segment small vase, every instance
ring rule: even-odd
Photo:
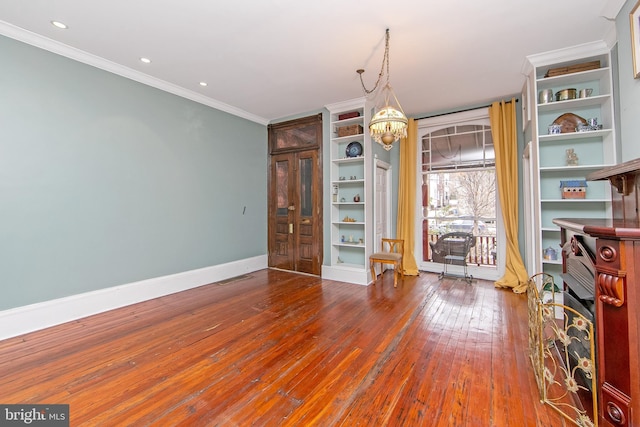
[[[355,203],[356,202],[360,202],[360,198],[359,194],[356,194],[353,199]]]

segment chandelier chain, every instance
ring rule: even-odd
[[[385,50],[382,63],[378,78],[374,86],[370,91],[365,86],[362,76],[364,72],[363,68],[357,71],[360,77],[361,84],[364,92],[368,95],[376,91],[382,79],[385,74],[385,63],[386,65],[386,73],[387,79],[386,85],[389,86],[389,40],[390,36],[389,33],[389,29],[386,29],[385,42]]]

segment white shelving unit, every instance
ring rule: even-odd
[[[330,126],[331,130],[330,141],[330,187],[328,196],[331,200],[331,227],[330,236],[331,248],[330,263],[323,265],[322,274],[323,278],[367,285],[371,280],[368,262],[368,258],[372,251],[373,234],[372,229],[373,194],[372,187],[372,160],[370,135],[366,131],[370,116],[364,98],[329,105],[325,106],[330,111]],[[345,136],[338,136],[338,128],[360,125],[362,130],[357,134]],[[348,157],[346,148],[354,141],[362,145],[362,154],[355,157]],[[358,117],[340,118],[341,114],[358,113]]]
[[[536,270],[530,273],[545,272],[554,275],[557,283],[561,283],[562,262],[559,228],[552,223],[552,219],[566,217],[576,218],[609,217],[611,212],[610,186],[604,182],[587,182],[586,199],[562,199],[559,181],[570,180],[583,180],[592,172],[617,163],[612,75],[610,50],[603,41],[574,47],[527,57],[528,61],[529,103],[526,107],[532,112],[531,117],[532,148],[531,152],[532,188],[530,204],[533,221],[531,225],[532,241],[526,243],[533,248],[529,262]],[[603,129],[549,135],[548,127],[563,113],[571,113],[585,119],[596,118]],[[544,77],[550,69],[572,66],[598,60],[601,68],[550,77]],[[555,101],[555,94],[564,89],[576,89],[578,95],[581,89],[594,89],[590,97]],[[567,166],[565,153],[568,148],[573,148],[579,159],[577,166]],[[538,103],[540,91],[549,89],[554,92],[554,102]],[[550,247],[556,250],[558,256],[556,260],[544,258],[544,250]]]

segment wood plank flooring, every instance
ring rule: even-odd
[[[564,420],[549,407],[540,403],[527,350],[527,297],[495,288],[487,281],[475,281],[471,286],[462,281],[424,273],[417,277],[405,277],[394,290],[391,271],[371,287],[353,285],[275,270],[262,270],[234,281],[210,285],[126,307],[0,342],[0,403],[69,403],[71,426],[499,426],[564,426]]]

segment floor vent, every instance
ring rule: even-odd
[[[253,276],[249,275],[242,275],[233,277],[217,282],[213,283],[221,286],[225,286],[235,282],[251,278]]]

